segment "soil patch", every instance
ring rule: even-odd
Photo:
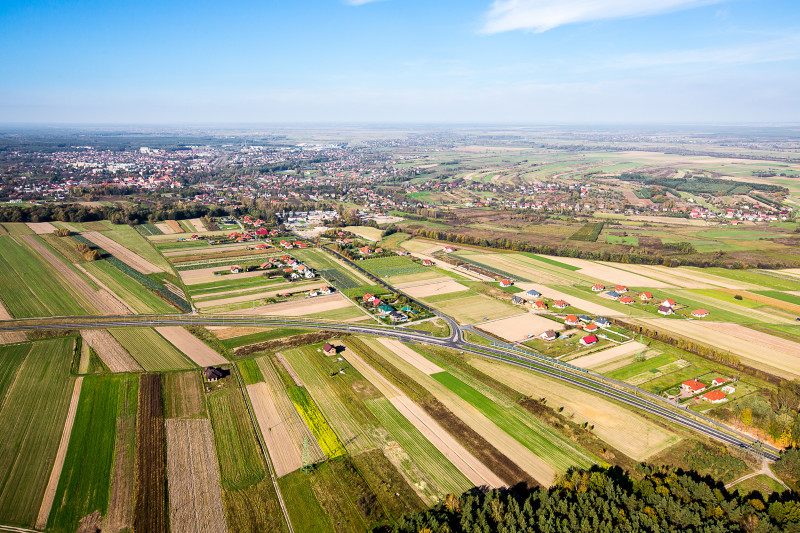
[[[632,341],[571,360],[570,364],[581,368],[585,368],[589,369],[604,365],[617,360],[625,358],[637,352],[646,350],[647,346],[636,341]]]
[[[83,338],[112,372],[141,372],[143,369],[139,364],[111,334],[107,330],[101,329],[85,329],[80,331]]]
[[[564,329],[564,324],[549,319],[537,314],[531,312],[516,316],[484,323],[480,324],[480,329],[502,338],[510,342],[521,342],[533,336],[538,336],[542,333],[548,330],[559,331]]]
[[[85,232],[81,235],[88,239],[106,251],[119,259],[131,267],[144,274],[165,272],[159,267],[151,263],[131,250],[111,239],[99,232]]]
[[[405,361],[427,375],[443,372],[443,369],[420,354],[399,341],[392,339],[382,338],[378,341]]]
[[[461,284],[450,278],[437,278],[424,283],[415,282],[398,285],[397,288],[401,290],[410,296],[416,298],[423,298],[440,294],[444,294],[468,290],[468,287]]]
[[[168,341],[197,364],[202,367],[224,364],[228,362],[225,358],[181,326],[166,326],[153,328]]]
[[[39,234],[47,234],[54,233],[57,228],[48,222],[42,222],[38,223],[25,223],[34,233]]]
[[[302,316],[327,311],[345,308],[353,304],[339,293],[302,300],[285,302],[241,310],[233,311],[225,314],[256,315],[276,315],[288,317],[291,316]]]
[[[137,425],[136,465],[135,480],[135,499],[133,525],[135,531],[146,531],[150,533],[166,533],[167,528],[166,513],[166,467],[164,453],[165,433],[161,389],[161,376],[157,374],[143,374],[140,379]]]

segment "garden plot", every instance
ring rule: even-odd
[[[468,451],[428,414],[374,369],[359,356],[352,351],[347,351],[346,356],[347,360],[390,401],[397,411],[417,429],[437,450],[471,482],[476,486],[501,487],[506,485],[499,477]]]
[[[176,233],[171,226],[164,222],[160,222],[162,223],[157,223],[156,222],[155,227],[163,233],[161,234],[168,235]]]
[[[216,272],[230,270],[225,266],[216,266],[207,268],[179,271],[178,273],[182,281],[187,285],[191,285],[216,282],[223,280],[232,282],[239,279],[255,277],[264,275],[263,271],[257,270],[249,272],[241,272],[237,274],[223,274],[217,275]]]
[[[85,329],[81,331],[81,335],[86,343],[94,350],[111,372],[133,372],[142,371],[143,369],[139,364],[107,330],[99,329]]]
[[[211,348],[184,328],[179,326],[167,326],[165,327],[158,327],[154,329],[173,345],[200,366],[204,367],[209,366],[224,364],[228,362],[225,358]]]
[[[172,419],[166,421],[167,465],[169,496],[170,532],[175,533],[227,532],[227,527],[220,484],[220,477],[210,424],[207,419],[182,420]]]
[[[612,309],[596,303],[569,295],[555,289],[543,285],[531,283],[517,283],[516,286],[524,290],[534,289],[540,292],[544,297],[554,299],[561,299],[567,301],[572,306],[588,313],[606,316],[627,316],[623,312]]]
[[[257,315],[267,315],[290,316],[297,317],[327,311],[332,311],[349,307],[353,304],[339,293],[317,297],[262,306],[257,306],[253,309],[245,309],[229,312],[224,314]]]
[[[509,365],[491,361],[483,358],[474,358],[469,362],[472,366],[524,394],[537,398],[545,397],[552,408],[564,407],[564,416],[573,416],[573,421],[577,423],[587,422],[595,427],[593,431],[597,436],[635,460],[644,460],[676,442],[679,438],[673,433],[631,411],[602,398],[584,391],[538,375],[532,372]]]
[[[535,313],[530,312],[507,318],[481,323],[479,328],[510,342],[522,342],[534,336],[538,336],[542,333],[548,330],[559,331],[565,328],[563,323],[554,321]]]
[[[627,357],[638,352],[646,350],[648,346],[636,341],[632,341],[571,360],[569,363],[580,368],[593,369]]]
[[[206,230],[205,226],[200,218],[193,218],[195,219],[190,219],[189,222],[194,228],[197,232],[205,232]]]
[[[663,329],[714,347],[719,350],[728,351],[740,358],[746,363],[755,363],[757,367],[790,379],[800,377],[800,344],[751,329],[739,324],[714,322],[659,319],[636,319],[632,321],[640,323],[650,328]]]
[[[81,235],[91,241],[107,252],[118,258],[126,264],[143,274],[147,274],[164,272],[164,270],[150,262],[126,247],[120,244],[99,232],[85,232]]]
[[[41,222],[37,223],[25,223],[34,233],[39,234],[49,234],[55,232],[57,228],[48,222]]]
[[[430,280],[422,281],[414,281],[395,285],[395,287],[412,297],[417,298],[423,298],[440,294],[444,294],[468,290],[469,288],[448,277],[439,277]]]
[[[662,281],[616,268],[606,264],[581,259],[566,257],[552,257],[544,255],[546,258],[559,261],[572,266],[579,267],[581,273],[609,283],[625,285],[629,287],[664,288],[670,288],[674,286]]]
[[[381,338],[377,340],[396,355],[419,370],[428,375],[445,371],[440,367],[414,350],[397,340],[386,338]]]

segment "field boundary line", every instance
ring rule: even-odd
[[[256,434],[258,443],[268,467],[271,480],[273,484],[279,504],[289,531],[289,533],[295,533],[284,501],[283,499],[273,465],[269,456],[261,431],[254,414],[247,391],[237,365],[233,364],[232,367],[234,375],[236,376],[240,391],[244,398],[252,426]]]

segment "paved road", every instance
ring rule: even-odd
[[[399,327],[386,327],[306,320],[271,318],[191,315],[159,315],[135,316],[115,317],[64,317],[47,319],[31,324],[32,320],[16,321],[0,321],[0,331],[9,331],[51,329],[81,329],[101,327],[130,327],[174,325],[233,326],[279,326],[383,336],[406,342],[443,346],[515,365],[571,384],[599,394],[668,420],[733,446],[755,452],[754,439],[695,413],[679,408],[659,397],[625,383],[607,379],[601,376],[543,359],[507,348],[476,345],[465,341],[460,326],[450,319],[452,335],[445,338],[435,337],[426,332],[419,332]],[[779,450],[762,445],[761,454],[769,460],[778,460]]]

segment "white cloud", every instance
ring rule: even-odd
[[[638,17],[690,8],[702,5],[717,3],[724,0],[494,0],[481,32],[490,34],[516,30],[532,30],[536,32],[543,32],[564,24],[609,19]]]

